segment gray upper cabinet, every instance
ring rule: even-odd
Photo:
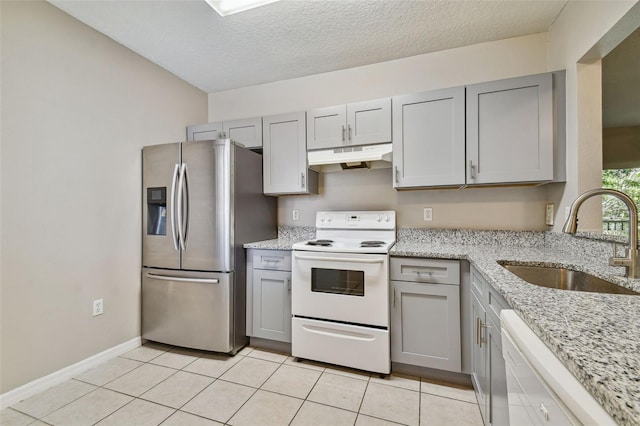
[[[547,73],[466,86],[467,184],[481,184],[536,182],[552,181],[554,176],[553,78],[551,73]]]
[[[262,148],[262,117],[235,120],[187,126],[187,141],[193,141],[228,138],[238,142],[248,148]]]
[[[273,195],[282,194],[305,194],[318,192],[318,173],[307,169],[306,123],[304,111],[263,117],[263,177],[264,193]]]
[[[391,142],[391,98],[381,99],[315,109],[307,112],[307,140],[308,150],[332,148],[351,145],[364,145]]]
[[[191,125],[187,127],[187,141],[197,141],[219,139],[224,138],[223,133],[223,122],[213,122],[215,123],[210,123],[195,125]]]
[[[402,189],[438,186],[461,186],[465,184],[465,87],[457,87],[416,94],[393,97],[393,146],[394,188]]]

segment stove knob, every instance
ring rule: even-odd
[[[320,222],[323,223],[325,222],[325,217],[323,216],[321,217],[320,218]]]
[[[384,215],[384,220],[385,222],[389,222],[390,221],[390,217],[388,215]]]
[[[327,219],[328,222],[332,222],[333,219],[330,215]]]
[[[381,222],[382,218],[380,215],[377,215],[376,217],[376,221],[379,222]]]

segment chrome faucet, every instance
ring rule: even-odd
[[[585,200],[597,195],[611,195],[620,199],[627,207],[629,211],[629,246],[626,250],[626,257],[616,257],[615,253],[609,260],[610,266],[624,266],[626,271],[626,276],[632,278],[640,278],[640,262],[638,240],[638,210],[634,201],[626,194],[620,191],[610,189],[601,188],[588,191],[578,196],[571,206],[569,216],[563,228],[563,232],[571,234],[576,234],[578,220],[577,215],[579,209]]]

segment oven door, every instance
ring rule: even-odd
[[[388,254],[364,254],[294,251],[292,258],[292,312],[293,316],[339,321],[354,324],[385,327],[389,327],[388,288]]]

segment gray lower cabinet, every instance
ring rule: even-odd
[[[392,257],[390,265],[391,285],[390,289],[391,313],[391,361],[399,363],[461,373],[460,308],[460,266],[458,261]]]
[[[290,343],[291,339],[291,255],[289,251],[269,250],[249,250],[248,257],[249,261],[247,275],[248,282],[247,327],[247,334],[254,337]]]
[[[471,271],[471,295],[472,343],[471,347],[472,363],[472,380],[485,425],[509,425],[509,417],[507,393],[505,362],[502,353],[501,333],[499,316],[501,309],[509,309],[509,305],[480,275],[472,266]]]

